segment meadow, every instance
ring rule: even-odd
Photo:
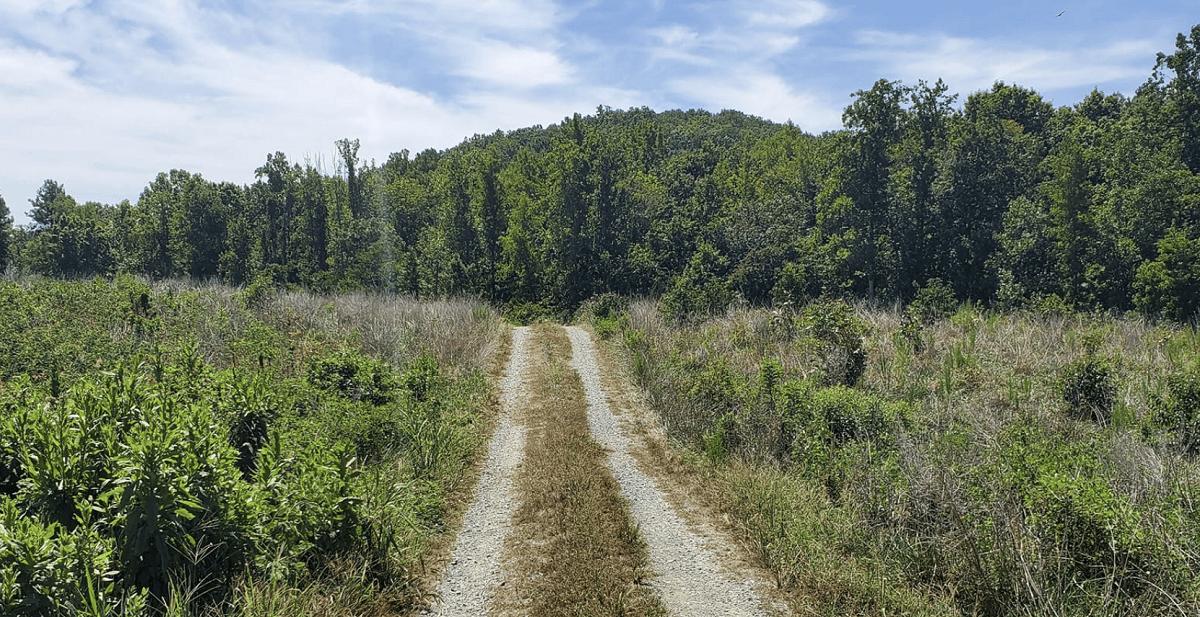
[[[415,301],[401,296],[362,293],[324,296],[254,285],[244,288],[174,282],[153,283],[122,275],[111,281],[6,280],[0,283],[0,591],[0,615],[378,615],[399,613],[424,601],[419,582],[425,568],[423,557],[441,536],[470,462],[485,438],[492,387],[487,374],[502,344],[503,323],[488,305],[472,300]]]
[[[607,297],[590,303],[582,312],[597,332],[624,350],[630,377],[640,386],[678,452],[659,461],[688,476],[720,509],[788,597],[795,614],[924,615],[1191,615],[1200,610],[1200,465],[1200,337],[1189,327],[1125,317],[1065,313],[1052,306],[1000,312],[955,303],[949,294],[926,293],[907,308],[871,308],[827,300],[773,310],[734,307],[715,316],[668,319],[658,301]]]

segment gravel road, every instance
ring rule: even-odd
[[[438,597],[431,614],[448,617],[479,617],[487,613],[494,587],[503,581],[500,565],[502,551],[516,507],[513,477],[524,456],[525,429],[514,421],[514,415],[528,400],[527,378],[530,353],[529,346],[531,331],[528,327],[514,328],[510,358],[501,384],[500,415],[489,446],[487,462],[479,480],[475,496],[468,508],[451,554],[451,562],[437,588]]]
[[[672,615],[679,617],[766,617],[754,580],[729,574],[719,563],[715,547],[704,536],[713,537],[711,530],[694,530],[673,510],[652,478],[641,472],[629,452],[630,442],[611,409],[601,383],[601,375],[594,345],[588,332],[575,326],[566,328],[572,347],[572,367],[580,375],[587,401],[589,426],[593,438],[611,452],[607,462],[621,488],[621,494],[630,501],[632,515],[647,543],[651,567],[657,575],[648,580]],[[475,496],[464,517],[463,525],[452,550],[450,564],[437,588],[438,597],[429,614],[450,617],[478,617],[489,613],[494,590],[504,581],[501,569],[503,549],[517,505],[513,477],[524,456],[525,430],[513,418],[529,401],[531,328],[514,328],[511,356],[501,384],[501,412]]]
[[[754,581],[745,578],[735,580],[724,573],[716,558],[716,553],[701,536],[691,530],[667,502],[653,480],[639,470],[636,462],[629,453],[629,442],[611,409],[603,389],[594,345],[588,332],[578,327],[567,327],[573,351],[572,366],[580,375],[587,399],[589,424],[593,439],[611,451],[607,462],[621,487],[622,495],[631,502],[632,515],[648,545],[650,563],[658,576],[650,581],[671,614],[680,617],[765,616]]]

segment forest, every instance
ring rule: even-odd
[[[844,129],[817,135],[735,111],[598,110],[554,124],[475,136],[450,149],[392,153],[384,162],[359,160],[357,139],[338,140],[331,170],[319,161],[295,162],[279,151],[268,155],[248,187],[176,169],[158,174],[133,202],[79,204],[60,181],[47,180],[30,202],[30,224],[15,227],[1,201],[0,265],[24,273],[73,278],[130,273],[161,279],[182,277],[241,285],[258,282],[322,292],[361,289],[437,298],[467,292],[503,307],[516,318],[569,311],[591,296],[607,292],[663,296],[667,309],[680,317],[723,308],[733,301],[776,306],[825,296],[907,303],[922,288],[948,286],[956,299],[996,307],[1040,306],[1064,309],[1130,311],[1177,320],[1193,318],[1200,303],[1200,25],[1178,36],[1172,53],[1159,53],[1148,78],[1132,96],[1094,91],[1075,105],[1055,107],[1027,87],[999,82],[960,101],[941,80],[912,85],[883,79],[856,93],[843,115]]]

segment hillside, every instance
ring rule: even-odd
[[[335,170],[295,163],[282,153],[269,154],[249,187],[215,181],[178,169],[154,177],[137,199],[116,204],[76,203],[61,183],[49,179],[32,200],[32,224],[4,233],[7,261],[20,271],[56,276],[126,273],[302,286],[315,290],[370,289],[433,296],[469,292],[506,306],[517,317],[571,309],[590,296],[605,292],[667,295],[671,309],[683,315],[723,307],[737,297],[754,304],[797,302],[824,295],[907,301],[921,288],[944,283],[956,298],[1000,306],[1041,304],[1090,309],[1135,310],[1176,319],[1191,318],[1200,306],[1200,178],[1200,25],[1158,58],[1153,72],[1133,96],[1095,92],[1074,105],[1055,108],[1033,90],[1003,82],[960,99],[939,82],[910,84],[882,80],[854,94],[840,131],[817,135],[736,112],[597,109],[554,125],[476,136],[444,151],[396,152],[383,162],[358,160],[358,140],[339,140]]]

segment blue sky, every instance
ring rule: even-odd
[[[885,77],[910,84],[942,78],[960,99],[999,80],[1032,88],[1057,105],[1073,105],[1093,88],[1130,95],[1150,74],[1157,51],[1172,52],[1176,34],[1200,22],[1200,0],[1161,2],[1060,1],[975,3],[790,0],[291,0],[0,0],[0,191],[19,224],[42,181],[53,177],[80,201],[133,201],[158,172],[179,168],[213,179],[248,183],[269,152],[281,151],[294,161],[331,162],[337,138],[360,138],[360,158],[383,161],[392,151],[450,147],[472,134],[556,123],[574,112],[589,113],[599,105],[615,107],[735,109],[817,132],[838,128],[851,93]]]

